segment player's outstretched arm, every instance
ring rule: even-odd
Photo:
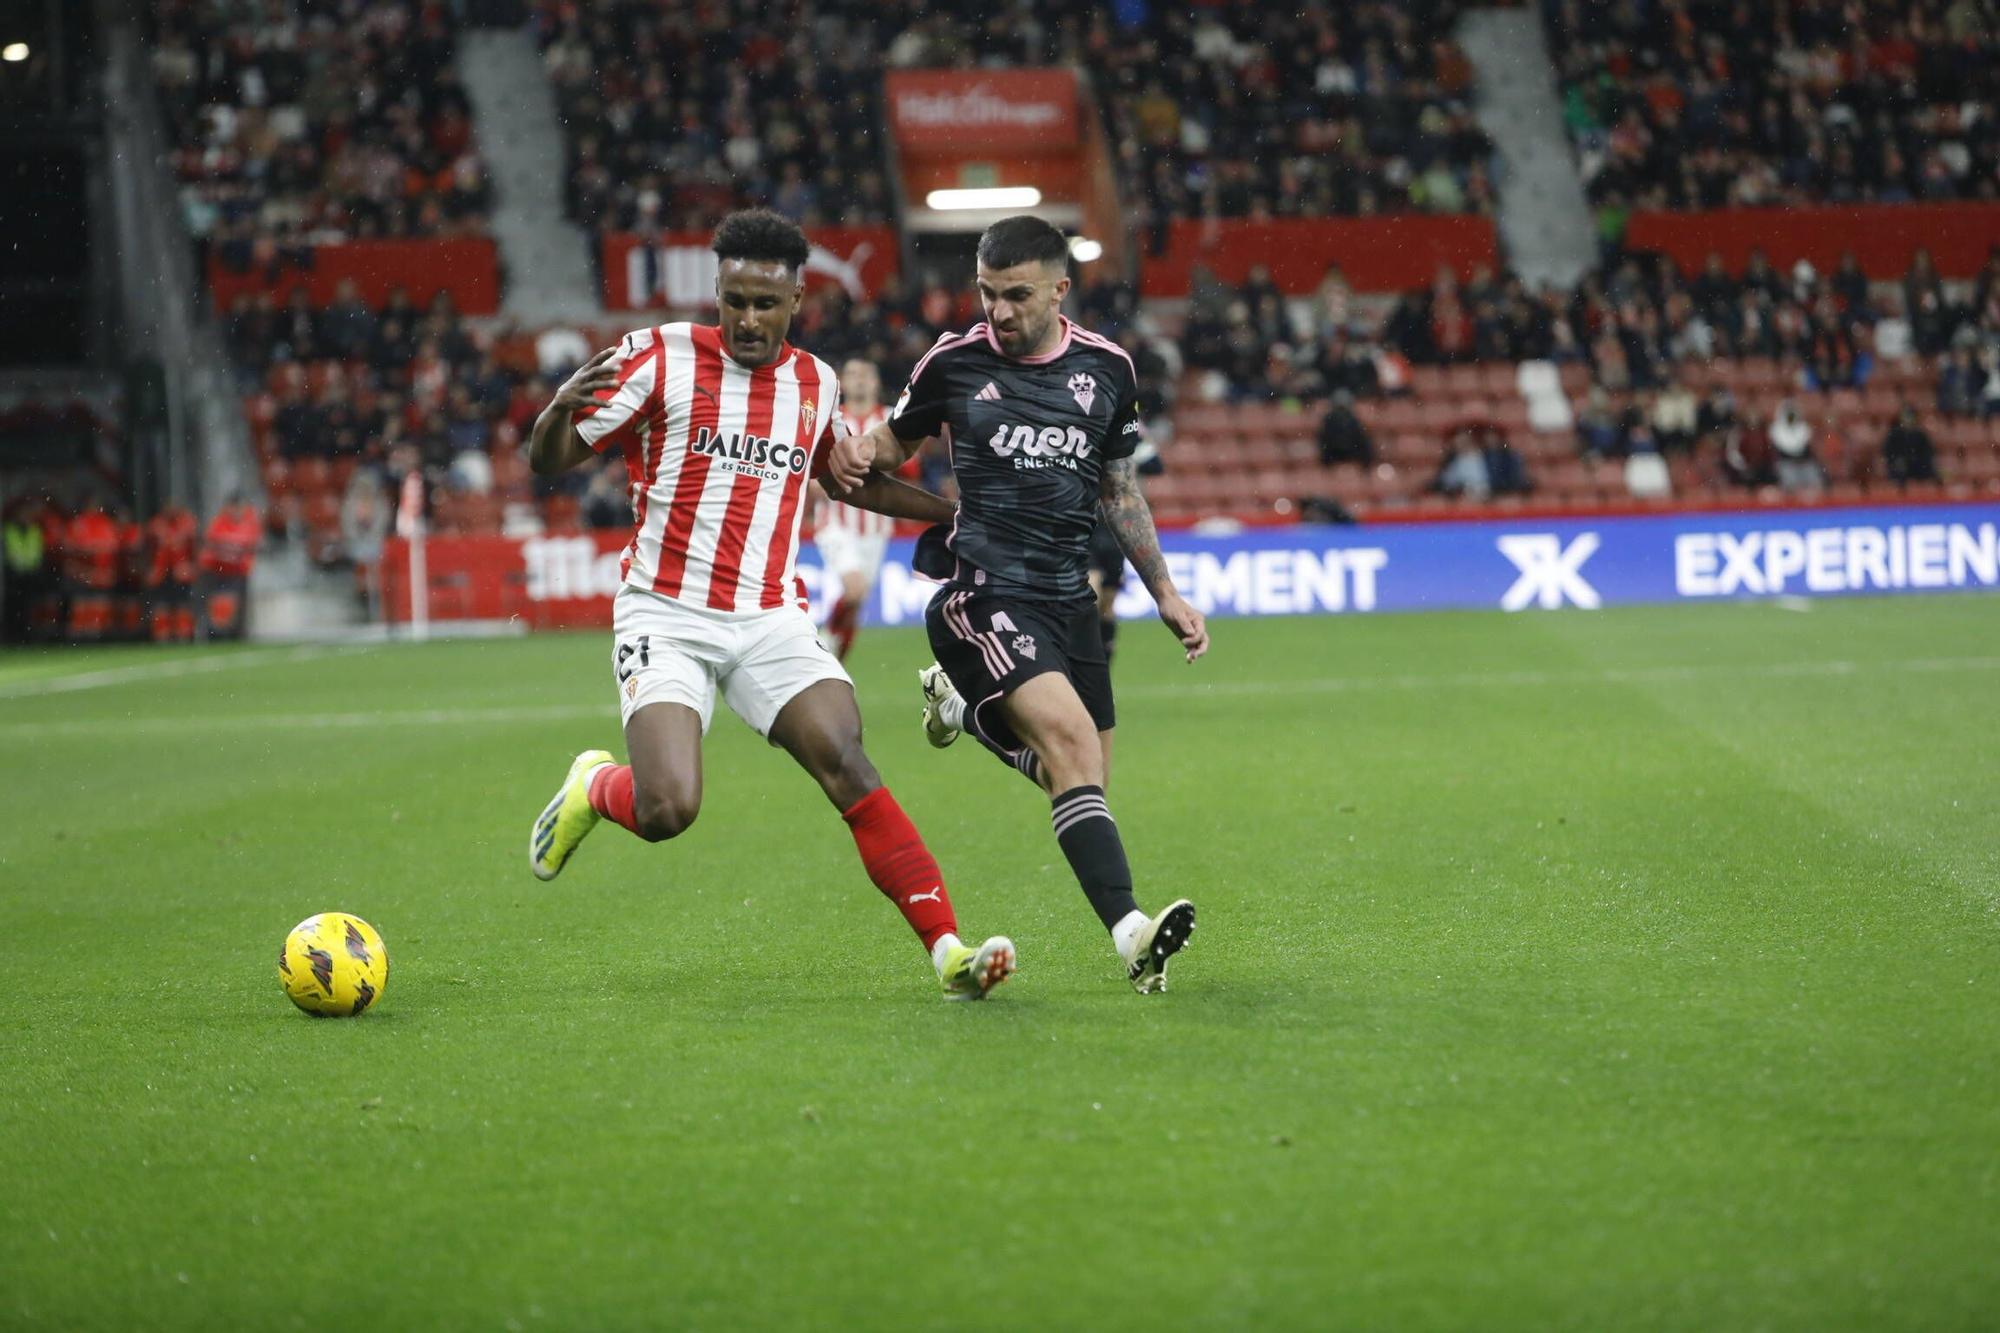
[[[586,407],[602,406],[597,393],[618,388],[618,372],[613,360],[619,349],[615,346],[598,352],[566,380],[535,420],[527,451],[532,470],[541,475],[552,475],[574,467],[594,456],[594,450],[574,431],[573,413]]]
[[[851,505],[895,518],[912,520],[929,524],[950,523],[956,514],[954,506],[939,496],[882,473],[871,473],[861,486],[844,492],[830,477],[822,481],[821,487],[829,497]]]
[[[1162,622],[1181,640],[1189,664],[1206,653],[1210,643],[1203,615],[1180,596],[1166,567],[1150,511],[1141,491],[1132,457],[1107,461],[1100,485],[1100,510],[1125,555],[1156,602]]]
[[[829,457],[828,470],[836,484],[849,488],[861,486],[870,471],[881,472],[894,470],[915,452],[922,442],[904,443],[884,421],[859,434],[842,436],[834,440]]]

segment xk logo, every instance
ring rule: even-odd
[[[1498,550],[1520,570],[1520,576],[1500,599],[1503,610],[1520,610],[1533,603],[1545,609],[1555,609],[1567,602],[1592,610],[1601,604],[1596,590],[1581,576],[1582,567],[1601,545],[1598,535],[1590,531],[1578,535],[1566,548],[1557,534],[1511,534],[1497,539]]]

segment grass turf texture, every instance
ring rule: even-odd
[[[877,762],[944,862],[967,934],[1012,933],[1024,970],[987,1005],[950,1005],[809,780],[725,713],[709,739],[706,808],[684,841],[652,848],[604,825],[553,886],[528,876],[526,829],[577,748],[618,744],[605,634],[354,650],[137,651],[0,657],[0,758],[8,831],[0,852],[0,1326],[320,1328],[337,1311],[386,1327],[1976,1327],[2000,1311],[1999,764],[2000,602],[1970,597],[1604,612],[1219,622],[1213,658],[1187,669],[1157,628],[1127,630],[1113,799],[1147,903],[1191,892],[1202,927],[1163,998],[1132,995],[1052,842],[1043,801],[969,742],[937,755],[918,736],[914,632],[864,633],[855,665]],[[353,910],[384,931],[394,964],[382,1004],[359,1021],[314,1021],[292,1010],[273,975],[285,929],[318,909]],[[95,688],[40,693],[88,671]]]

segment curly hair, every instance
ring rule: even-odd
[[[780,263],[797,273],[809,258],[810,246],[802,230],[790,220],[767,208],[751,208],[730,213],[722,221],[713,235],[712,248],[719,260],[733,259]]]

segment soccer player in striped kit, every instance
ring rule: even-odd
[[[862,609],[878,576],[895,522],[889,515],[827,498],[815,511],[815,542],[830,580],[837,580],[833,603],[823,635],[838,658],[844,662],[854,642]],[[840,368],[841,420],[849,434],[859,434],[882,422],[887,414],[880,401],[881,381],[878,367],[863,358],[851,358]],[[915,476],[914,458],[895,474],[907,479]]]
[[[718,690],[733,712],[807,770],[848,824],[867,872],[920,936],[949,999],[979,999],[1015,969],[1015,946],[1000,935],[975,948],[962,943],[938,865],[863,751],[861,722],[851,680],[817,639],[795,566],[805,487],[823,476],[840,398],[833,368],[785,341],[802,293],[809,243],[795,224],[759,208],[731,214],[715,232],[719,325],[672,323],[634,332],[590,360],[565,383],[535,422],[528,453],[538,473],[557,474],[616,447],[627,464],[635,522],[614,607],[613,667],[630,763],[619,764],[603,749],[580,753],[531,830],[530,865],[540,879],[553,879],[602,817],[652,842],[675,838],[694,822],[702,800],[701,746]],[[935,521],[951,512],[943,500],[884,476],[864,478],[841,498],[886,514]]]
[[[922,673],[925,734],[940,748],[966,730],[1048,793],[1058,843],[1140,994],[1165,989],[1167,962],[1184,946],[1195,922],[1195,906],[1183,897],[1153,915],[1139,908],[1123,843],[1104,794],[1116,717],[1098,610],[1087,576],[1092,529],[1100,513],[1192,664],[1209,649],[1204,617],[1176,591],[1136,477],[1135,454],[1141,431],[1135,368],[1127,352],[1059,314],[1070,285],[1067,238],[1043,220],[1020,215],[989,226],[978,243],[976,279],[987,320],[963,333],[945,333],[919,363],[885,424],[836,442],[833,472],[845,484],[895,467],[927,437],[946,442],[960,499],[936,566],[922,557],[932,535],[919,543],[919,567],[947,580],[928,607],[926,623],[937,661]]]

